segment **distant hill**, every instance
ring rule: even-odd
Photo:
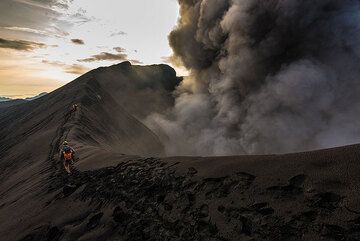
[[[29,101],[37,99],[48,94],[47,92],[43,92],[33,97],[24,98],[26,99],[24,100],[29,100]]]
[[[0,96],[0,102],[8,101],[17,100],[26,100],[30,101],[41,97],[47,95],[45,94],[49,94],[47,92],[43,92],[35,96],[31,97],[23,98],[25,99],[19,98],[15,99],[7,97]]]
[[[24,99],[13,99],[6,97],[0,97],[0,109],[5,108],[12,106],[19,105],[25,103],[29,101],[35,100],[48,94],[47,92],[43,92],[35,96],[26,98]]]
[[[0,102],[8,101],[12,99],[11,98],[5,97],[1,97],[0,95]]]
[[[13,99],[6,97],[0,97],[0,109],[1,109],[17,105],[25,103],[29,101],[32,101],[39,98],[44,96],[48,94],[47,92],[43,92],[35,96],[26,98],[24,99]]]

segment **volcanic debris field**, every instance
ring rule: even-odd
[[[72,199],[90,203],[96,207],[93,211],[60,226],[40,226],[22,239],[22,241],[41,240],[215,240],[308,240],[304,237],[320,237],[325,240],[360,240],[360,214],[353,211],[355,217],[342,225],[328,224],[334,214],[345,208],[341,205],[343,197],[337,193],[329,192],[318,193],[312,190],[304,190],[306,176],[301,174],[291,177],[286,185],[260,188],[253,184],[256,177],[249,173],[239,172],[223,177],[198,179],[196,168],[189,168],[186,174],[177,174],[174,168],[178,163],[170,165],[156,158],[148,158],[128,161],[121,163],[115,167],[109,167],[94,171],[76,172],[70,176],[62,172],[58,172],[48,191],[58,193],[52,202],[61,202],[65,199]],[[291,206],[286,210],[287,216],[280,216],[277,210],[272,207],[268,202],[279,202],[280,206],[290,202],[295,202],[296,210],[292,211]],[[254,196],[259,196],[260,203],[254,200]]]

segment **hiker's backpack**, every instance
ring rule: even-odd
[[[72,153],[71,149],[67,150],[64,150],[63,153],[64,160],[68,161],[72,159]]]

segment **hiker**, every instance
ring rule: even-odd
[[[77,104],[73,104],[72,107],[72,112],[76,112],[78,105]]]
[[[75,150],[71,147],[69,145],[67,141],[64,141],[60,151],[60,159],[63,160],[63,164],[65,169],[69,174],[71,173],[70,166],[70,165],[74,163],[75,159]]]

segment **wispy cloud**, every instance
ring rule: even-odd
[[[101,52],[100,54],[92,55],[91,57],[83,59],[77,60],[80,62],[91,62],[108,60],[109,61],[122,61],[127,60],[128,57],[126,53],[125,52],[126,50],[120,47],[117,47],[113,49],[118,53]]]
[[[74,24],[81,24],[79,25],[95,20],[95,18],[93,17],[86,16],[86,11],[82,9],[79,9],[78,12],[71,14],[66,15],[71,19]]]
[[[85,44],[83,40],[81,39],[71,39],[71,42],[78,45],[84,45]]]
[[[52,9],[52,7],[48,4],[43,4],[36,1],[26,0],[15,0],[13,1],[28,5],[33,7],[40,8],[48,10],[56,11]]]
[[[50,65],[61,68],[66,73],[77,75],[80,75],[85,73],[89,71],[90,69],[82,65],[78,64],[66,64],[62,62],[58,61],[53,61],[43,60],[42,63]]]
[[[106,52],[102,52],[102,53],[94,55],[88,58],[77,60],[80,62],[89,62],[102,61],[106,60],[113,61],[120,61],[127,60],[127,55],[125,54],[120,54],[122,53],[116,54]]]
[[[127,33],[123,31],[117,31],[119,32],[115,32],[110,35],[110,37],[112,37],[122,35],[127,35]]]
[[[74,0],[16,0],[14,1],[22,3],[36,7],[48,9],[55,10],[54,8],[67,9],[69,8],[69,4]]]
[[[132,60],[128,60],[133,64],[143,64],[143,62],[139,60],[133,59]]]
[[[112,48],[116,51],[116,53],[102,52],[100,54],[92,55],[91,57],[83,59],[80,59],[77,61],[82,62],[87,62],[106,61],[129,61],[133,63],[134,64],[144,64],[140,61],[135,59],[128,59],[128,55],[126,53],[126,49],[119,47],[114,47],[116,48]]]
[[[68,34],[68,33],[59,29],[55,27],[52,27],[52,29],[49,28],[44,30],[35,29],[31,28],[14,26],[9,26],[11,27],[2,27],[7,30],[18,31],[36,34],[39,35],[51,37],[57,37],[62,38],[70,34]]]
[[[48,33],[47,31],[46,31],[29,28],[21,27],[17,27],[13,26],[15,27],[4,27],[4,29],[9,30],[15,31],[19,31],[31,33],[42,35],[46,35],[47,37]]]
[[[64,66],[64,71],[67,73],[78,75],[84,74],[85,73],[89,71],[90,69],[82,65],[77,64],[74,64],[70,65]]]
[[[29,41],[21,40],[11,40],[0,38],[0,48],[13,49],[13,50],[26,51],[31,51],[35,49],[48,47],[48,45],[41,43]]]

